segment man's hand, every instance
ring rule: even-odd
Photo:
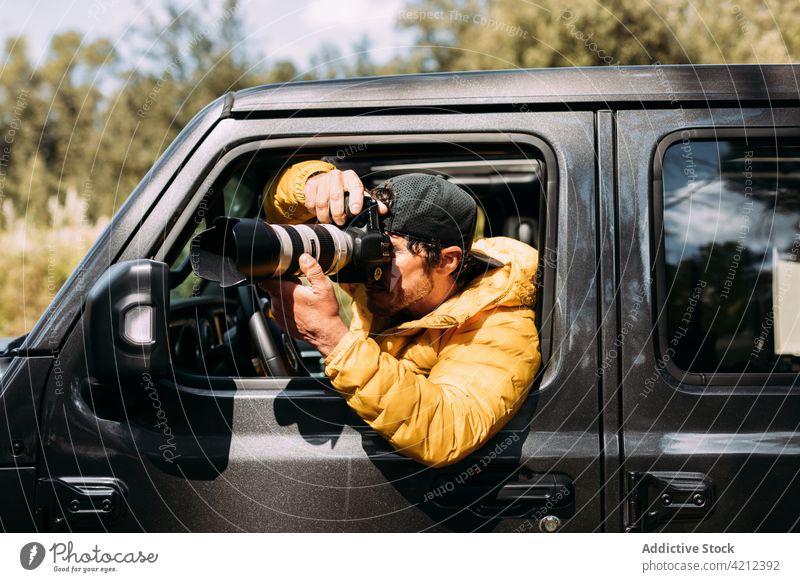
[[[354,171],[350,170],[343,171],[333,170],[312,177],[307,180],[304,191],[305,205],[310,212],[315,214],[320,223],[334,223],[341,226],[346,222],[346,213],[344,203],[344,193],[348,191],[350,212],[355,215],[363,209],[364,188],[360,179]],[[379,214],[386,214],[389,210],[383,203],[379,202]]]
[[[294,338],[301,339],[316,347],[325,358],[330,354],[348,330],[339,316],[339,307],[334,292],[332,284],[315,259],[307,254],[303,254],[298,261],[304,276],[308,279],[309,287],[292,281],[273,279],[262,282],[258,285],[270,295],[272,312],[277,324]]]

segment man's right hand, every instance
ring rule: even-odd
[[[351,214],[358,214],[363,209],[364,189],[363,185],[357,174],[351,170],[331,170],[331,171],[316,175],[307,180],[304,191],[305,199],[305,205],[310,212],[314,213],[320,223],[334,223],[341,226],[346,222],[346,216],[344,201],[344,193],[349,192],[349,205]],[[386,214],[389,210],[383,203],[379,202],[379,214]]]

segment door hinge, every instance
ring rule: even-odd
[[[58,530],[67,527],[71,530],[76,529],[104,529],[123,515],[126,507],[127,488],[123,482],[115,478],[103,477],[88,478],[84,477],[63,477],[57,478],[39,479],[37,486],[37,519],[40,530]]]
[[[643,532],[652,531],[659,525],[675,521],[700,521],[712,511],[714,502],[714,490],[712,482],[703,473],[675,472],[627,472],[626,520],[626,532]]]

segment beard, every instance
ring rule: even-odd
[[[411,288],[403,289],[401,285],[397,285],[392,289],[382,285],[367,285],[367,307],[374,315],[393,316],[429,295],[433,289],[433,281],[428,277],[423,277]]]

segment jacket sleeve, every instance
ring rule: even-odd
[[[427,376],[413,369],[409,363],[382,351],[376,341],[354,332],[348,333],[326,360],[326,374],[359,416],[403,453],[427,465],[442,466],[456,462],[478,448],[503,427],[522,405],[540,364],[539,344],[532,311],[527,308],[498,308],[477,315],[455,330],[439,351],[439,359]]]
[[[264,209],[267,222],[279,224],[299,224],[307,222],[315,218],[314,214],[308,211],[305,205],[304,189],[308,178],[315,174],[332,170],[336,167],[329,163],[317,160],[312,160],[295,164],[277,175],[267,186],[264,191]]]

